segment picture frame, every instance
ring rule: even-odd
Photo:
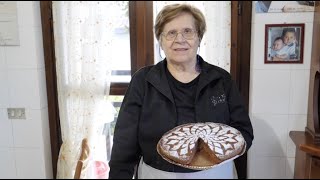
[[[265,51],[264,60],[265,64],[274,63],[291,63],[296,64],[303,63],[304,38],[304,34],[305,24],[301,23],[302,24],[265,24]]]

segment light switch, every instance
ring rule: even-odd
[[[10,111],[9,112],[10,116],[13,117],[15,116],[15,113],[14,112],[16,111],[12,110]]]
[[[8,118],[11,119],[26,119],[25,110],[25,108],[7,108]]]

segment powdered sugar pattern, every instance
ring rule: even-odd
[[[240,152],[245,143],[244,139],[240,132],[234,128],[224,124],[207,122],[209,123],[194,123],[182,125],[175,128],[170,131],[163,136],[160,141],[160,147],[170,156],[176,159],[178,159],[184,162],[190,161],[190,159],[197,149],[197,143],[200,137],[207,145],[210,149],[219,159],[224,160],[228,159],[236,155]]]

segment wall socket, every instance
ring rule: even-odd
[[[25,108],[7,108],[8,118],[11,119],[26,119]]]

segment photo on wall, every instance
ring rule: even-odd
[[[303,63],[303,58],[304,36],[304,24],[266,24],[265,27],[265,63]]]
[[[255,9],[256,13],[281,13],[300,12],[313,12],[315,9],[315,1],[255,1]]]

